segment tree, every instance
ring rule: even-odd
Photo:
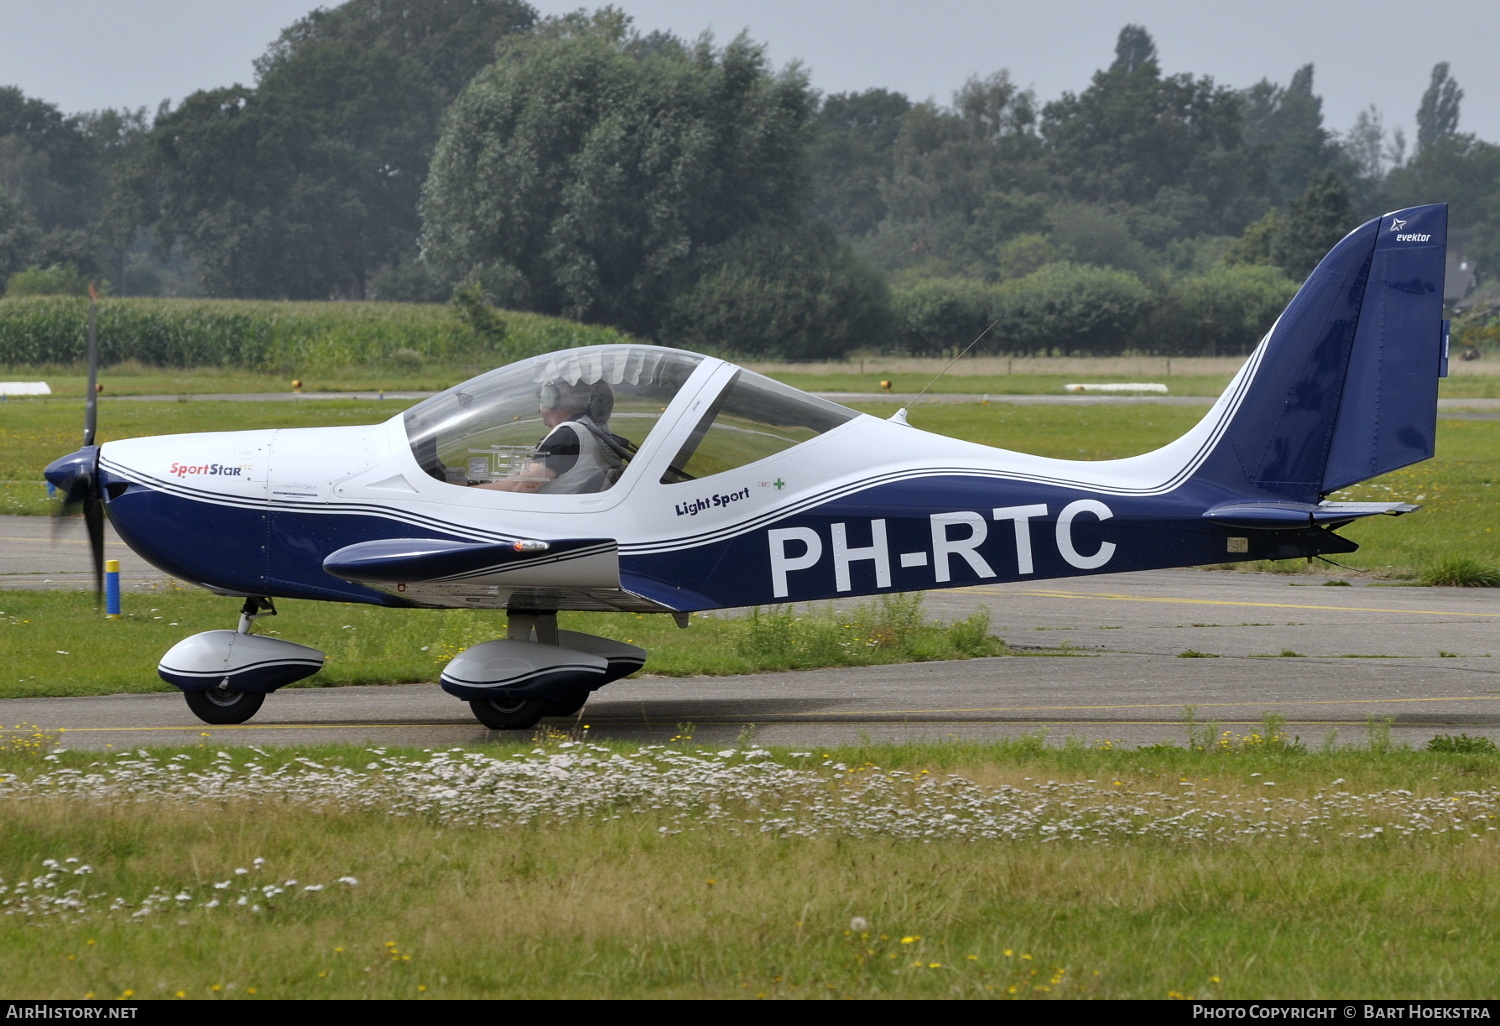
[[[1307,64],[1297,70],[1285,88],[1264,80],[1243,92],[1244,126],[1243,138],[1247,145],[1262,149],[1266,156],[1271,201],[1280,207],[1302,193],[1313,175],[1340,162],[1341,152],[1323,125],[1321,98],[1313,93],[1314,65]]]
[[[91,232],[94,247],[101,255],[101,270],[106,268],[114,281],[116,294],[124,295],[127,273],[126,261],[127,251],[140,233],[141,209],[137,195],[128,185],[130,167],[141,158],[152,125],[144,107],[132,111],[107,109],[80,115],[79,122],[96,151],[99,213]]]
[[[944,109],[930,102],[917,105],[904,116],[896,142],[892,172],[882,191],[888,216],[865,248],[881,266],[891,269],[925,263],[953,272],[982,274],[992,267],[994,247],[1041,225],[1041,211],[1027,209],[1019,222],[995,216],[1019,197],[1043,192],[1047,182],[1036,125],[1035,94],[1016,86],[1004,70],[984,78],[972,78],[954,94],[952,105]],[[1021,208],[1037,207],[1022,199]]]
[[[1347,186],[1336,172],[1329,170],[1314,176],[1304,193],[1290,204],[1286,218],[1272,245],[1272,259],[1294,280],[1300,282],[1306,278],[1332,246],[1357,225],[1357,221],[1353,211]]]
[[[1000,281],[1023,277],[1046,265],[1063,259],[1064,253],[1044,235],[1037,233],[1026,233],[1014,237],[997,247],[994,252],[995,276]]]
[[[1282,219],[1274,208],[1260,219],[1248,226],[1240,237],[1232,241],[1224,252],[1222,262],[1226,266],[1248,265],[1253,266],[1271,266],[1273,262],[1273,247],[1282,230]]]
[[[13,275],[34,262],[36,248],[42,234],[28,213],[17,203],[10,198],[4,189],[0,189],[0,287]]]
[[[1478,261],[1483,274],[1489,276],[1500,268],[1500,147],[1465,133],[1453,133],[1436,141],[1415,155],[1405,166],[1391,170],[1382,183],[1377,198],[1381,209],[1392,209],[1439,200],[1448,202],[1451,228],[1475,228],[1474,244],[1466,254]]]
[[[943,110],[930,102],[918,105],[903,120],[897,141],[893,174],[885,195],[893,218],[899,221],[935,220],[950,212],[966,221],[992,191],[1032,191],[1028,165],[1039,155],[1034,94],[1011,83],[1008,73],[1003,70],[984,79],[972,78],[954,95],[952,106]]]
[[[52,264],[47,266],[31,266],[11,276],[5,285],[4,296],[9,297],[32,296],[53,296],[62,295],[83,297],[87,295],[89,283],[75,265]]]
[[[707,269],[692,287],[673,297],[661,334],[666,341],[692,349],[727,351],[763,359],[812,360],[840,358],[853,349],[883,350],[891,343],[893,333],[890,293],[881,275],[862,261],[824,224],[798,228],[762,227],[743,232],[719,249],[704,254]]]
[[[125,190],[139,197],[143,220],[151,224],[163,249],[180,240],[198,264],[203,285],[211,294],[291,298],[364,297],[372,273],[416,258],[417,206],[441,112],[462,85],[487,62],[498,39],[531,29],[536,13],[520,0],[351,0],[332,10],[319,9],[285,30],[257,64],[256,88],[237,86],[194,94],[159,120]]]
[[[707,36],[690,45],[668,36],[639,37],[617,11],[590,18],[572,17],[548,22],[537,35],[508,41],[447,111],[422,202],[425,258],[446,279],[481,281],[493,302],[656,334],[668,302],[703,273],[699,255],[754,227],[797,222],[809,198],[805,150],[814,101],[805,77],[796,66],[772,75],[762,48],[742,36],[719,50]]]
[[[814,122],[809,158],[814,182],[813,214],[847,237],[867,236],[889,212],[880,187],[893,173],[895,144],[903,121],[912,104],[904,95],[879,88],[863,92],[834,94],[825,98]]]
[[[896,341],[903,351],[914,354],[928,354],[962,350],[990,326],[1000,302],[999,288],[976,280],[961,278],[931,278],[908,283],[893,291],[892,302],[896,324]]]
[[[1416,150],[1418,154],[1455,133],[1459,117],[1459,106],[1464,94],[1458,87],[1456,81],[1449,77],[1449,62],[1440,62],[1433,67],[1429,88],[1424,93],[1416,117],[1418,127],[1416,145]]]
[[[1204,274],[1175,281],[1150,319],[1150,336],[1154,351],[1176,355],[1230,355],[1247,353],[1269,329],[1297,291],[1297,285],[1272,266],[1241,265],[1216,267]]]
[[[40,264],[68,263],[91,278],[104,268],[105,257],[115,240],[107,225],[112,170],[126,152],[139,141],[145,130],[145,111],[104,110],[78,115],[65,115],[53,105],[24,95],[17,87],[0,88],[0,188],[22,211],[39,234],[28,262]]]
[[[1059,262],[1047,265],[1027,276],[996,286],[998,323],[980,346],[987,351],[1032,354],[1062,353],[1067,354],[1114,355],[1129,348],[1152,301],[1151,290],[1137,277],[1129,272]]]
[[[1115,52],[1116,57],[1109,71],[1127,75],[1133,74],[1149,63],[1154,65],[1157,61],[1157,49],[1153,39],[1142,25],[1126,24],[1118,34]]]
[[[0,187],[25,208],[42,231],[58,228],[85,228],[91,223],[99,207],[99,197],[95,195],[97,170],[91,145],[77,119],[66,116],[55,106],[35,98],[28,98],[17,87],[0,87]]]
[[[1148,207],[1161,201],[1196,211],[1203,221],[1180,226],[1184,234],[1237,231],[1254,215],[1255,197],[1263,188],[1264,162],[1242,144],[1241,101],[1235,91],[1215,86],[1210,78],[1193,79],[1190,75],[1161,76],[1150,35],[1133,24],[1121,31],[1113,65],[1095,74],[1090,87],[1080,94],[1067,93],[1042,109],[1042,128],[1056,185],[1068,198],[1095,203],[1124,203]],[[1184,207],[1180,201],[1182,190],[1201,196],[1205,202]]]
[[[1343,147],[1359,174],[1371,181],[1377,181],[1386,176],[1386,169],[1392,161],[1392,147],[1386,140],[1386,130],[1385,121],[1376,105],[1372,104],[1355,117],[1355,124],[1344,134]],[[1406,148],[1406,139],[1401,137],[1401,148]],[[1394,160],[1400,166],[1401,160]]]
[[[1100,206],[1080,203],[1058,203],[1048,214],[1051,225],[1050,239],[1072,262],[1099,267],[1115,267],[1145,277],[1153,272],[1152,260],[1127,219]]]

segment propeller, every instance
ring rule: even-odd
[[[51,463],[44,472],[44,477],[60,491],[61,499],[55,516],[70,516],[81,509],[89,541],[94,572],[96,605],[103,606],[104,544],[104,506],[98,466],[98,446],[95,442],[97,423],[97,382],[98,360],[97,317],[97,293],[92,282],[89,287],[88,377],[82,449]]]

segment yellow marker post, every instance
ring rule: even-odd
[[[122,617],[120,592],[119,566],[119,560],[110,559],[105,561],[105,588],[106,608],[105,617],[111,619],[117,619]]]

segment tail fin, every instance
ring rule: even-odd
[[[1194,475],[1247,498],[1314,503],[1329,492],[1432,456],[1436,422],[1437,379],[1446,371],[1446,337],[1442,317],[1447,218],[1446,203],[1407,208],[1365,223],[1338,243],[1311,274],[1231,387],[1236,394],[1216,412],[1229,418],[1214,449]]]

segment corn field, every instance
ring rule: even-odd
[[[301,302],[119,298],[99,301],[98,324],[101,363],[109,365],[132,361],[152,367],[227,367],[278,372],[353,367],[411,367],[483,357],[483,363],[500,363],[562,348],[627,341],[617,330],[531,314],[503,312],[504,331],[482,333],[447,305],[362,302]],[[67,365],[87,360],[88,300],[70,297],[23,297],[0,300],[0,366]]]

